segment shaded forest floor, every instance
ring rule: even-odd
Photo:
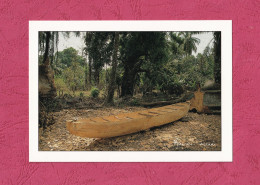
[[[210,115],[193,113],[189,112],[185,117],[178,121],[148,130],[128,135],[104,139],[85,138],[72,135],[66,130],[66,120],[70,120],[74,118],[94,117],[99,116],[113,115],[121,113],[137,111],[146,109],[142,107],[127,106],[122,108],[116,107],[101,107],[93,109],[89,108],[85,109],[63,109],[57,112],[53,112],[55,124],[49,126],[44,130],[39,127],[39,150],[42,151],[217,151],[221,150],[221,115]]]

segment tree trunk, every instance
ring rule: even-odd
[[[214,69],[214,75],[215,81],[217,84],[221,84],[221,32],[214,32],[214,37],[215,41],[214,46],[214,62],[215,60]]]
[[[116,88],[115,84],[116,78],[117,62],[117,55],[119,44],[119,34],[117,31],[115,34],[114,45],[113,58],[112,63],[112,67],[110,76],[110,80],[108,88],[108,92],[107,101],[108,104],[113,104],[113,100],[115,88]]]
[[[120,95],[120,89],[121,91],[120,85],[117,85],[117,96],[119,99]]]
[[[88,66],[87,61],[85,61],[85,63],[86,67],[84,71],[85,77],[85,85],[84,90],[87,90],[88,88],[88,77],[87,64]],[[87,57],[87,56],[86,55],[86,57]]]
[[[46,64],[49,53],[50,43],[51,33],[49,32],[45,32],[46,34],[45,47],[45,51],[44,55],[43,64]]]
[[[46,34],[45,45],[45,49],[43,61],[43,64],[39,66],[39,97],[42,98],[53,98],[57,95],[56,88],[54,82],[54,73],[50,66],[49,57],[49,50],[50,46],[51,32],[45,32]]]
[[[92,59],[91,54],[89,50],[90,45],[92,38],[92,34],[90,32],[86,32],[85,42],[86,46],[86,54],[88,58],[88,74],[87,85],[87,89],[89,89],[90,90],[92,86],[92,79],[91,81],[92,77]]]
[[[134,88],[134,83],[135,79],[136,71],[135,72],[132,66],[125,66],[125,70],[122,81],[121,93],[121,97],[132,96],[133,96]]]
[[[99,76],[100,70],[99,69],[95,69],[94,74],[95,86],[98,87],[99,85]]]
[[[92,83],[91,79],[92,77],[92,60],[90,56],[91,55],[88,56],[89,60],[89,64],[88,62],[89,68],[88,81],[88,87],[87,85],[88,89],[91,89]]]

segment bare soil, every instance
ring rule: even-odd
[[[87,110],[81,109],[80,110],[72,109],[62,110],[58,112],[53,112],[55,123],[44,130],[40,127],[39,132],[39,150],[42,151],[217,151],[221,150],[221,115],[211,115],[192,113],[190,112],[184,117],[181,120],[158,127],[132,134],[111,138],[104,139],[92,138],[85,138],[72,135],[66,130],[66,120],[70,120],[74,118],[94,117],[108,115],[115,115],[121,113],[136,111],[146,109],[141,107],[132,107],[116,108],[110,108],[88,109]]]

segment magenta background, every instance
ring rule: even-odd
[[[187,1],[183,0],[176,1],[166,0],[130,0],[126,1],[120,0],[104,0],[100,1],[80,0],[60,0],[56,2],[52,1],[28,0],[19,1],[11,0],[0,0],[0,7],[0,141],[0,184],[109,184],[113,185],[120,184],[222,184],[260,184],[259,165],[260,154],[259,150],[260,134],[260,89],[259,84],[260,70],[260,18],[260,0],[245,1],[241,0],[220,0],[216,1],[204,0]],[[227,163],[28,163],[28,127],[29,123],[28,106],[28,20],[127,20],[233,20],[233,147],[233,163]]]

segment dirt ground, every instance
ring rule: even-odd
[[[42,151],[221,151],[221,115],[211,115],[192,113],[190,112],[184,117],[181,120],[148,130],[128,135],[105,139],[89,138],[85,138],[72,135],[66,130],[66,120],[70,120],[74,118],[79,118],[100,116],[111,115],[115,115],[120,113],[136,111],[146,109],[141,107],[132,107],[116,108],[103,108],[82,110],[69,109],[54,113],[55,123],[44,130],[40,127],[39,132],[39,150]]]

